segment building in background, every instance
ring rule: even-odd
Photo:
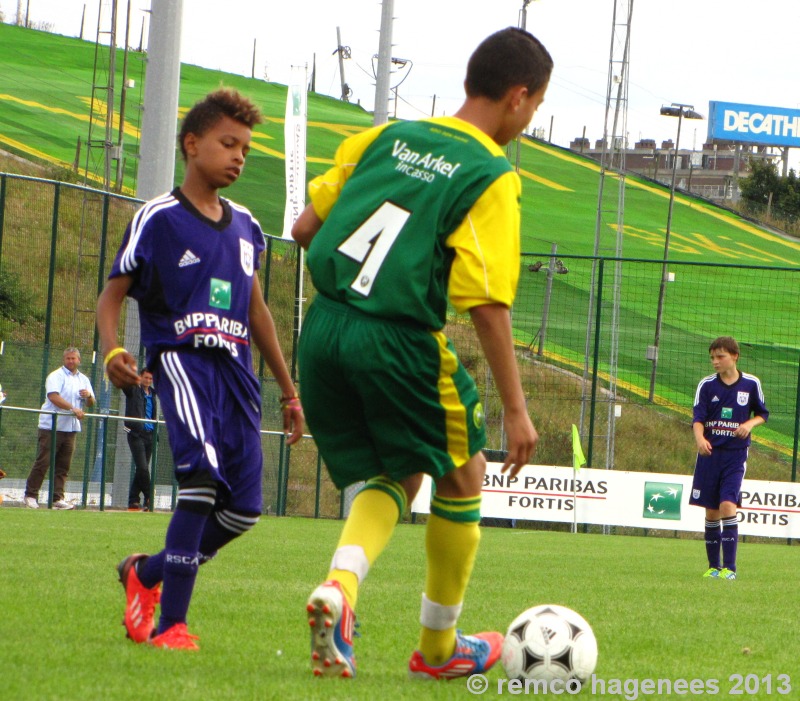
[[[789,170],[789,148],[800,148],[800,109],[711,101],[709,105],[707,121],[708,125],[707,139],[701,150],[677,149],[671,139],[662,142],[659,148],[653,139],[641,139],[631,149],[627,143],[623,145],[626,169],[667,185],[672,185],[672,172],[675,167],[675,188],[722,203],[726,201],[736,203],[740,196],[739,179],[749,176],[752,162],[767,160],[777,165],[780,160],[782,176],[787,177]],[[600,161],[609,146],[601,139],[595,142],[594,149],[585,135],[570,142],[570,149]],[[686,118],[702,118],[700,114],[686,112]],[[662,107],[662,114],[677,116]]]
[[[782,156],[772,146],[737,143],[729,140],[713,139],[703,145],[702,150],[680,148],[676,156],[673,139],[662,141],[659,146],[653,139],[642,139],[634,144],[633,148],[624,149],[626,169],[670,187],[674,158],[678,158],[676,173],[676,189],[719,202],[736,202],[739,198],[738,179],[750,175],[750,163],[756,159],[777,162]],[[599,139],[592,145],[586,137],[573,140],[568,148],[600,162],[604,149],[603,140]]]

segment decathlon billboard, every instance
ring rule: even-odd
[[[708,139],[713,138],[741,142],[780,146],[800,147],[800,110],[784,108],[721,102],[709,102]]]

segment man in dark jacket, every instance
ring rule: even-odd
[[[150,499],[151,484],[149,466],[151,457],[157,417],[157,401],[155,392],[152,387],[153,375],[146,367],[141,370],[141,384],[128,387],[123,390],[126,397],[126,416],[130,418],[143,419],[152,419],[152,421],[124,421],[124,428],[135,465],[135,473],[129,490],[128,511],[139,511],[144,504],[143,511],[152,510]],[[143,502],[140,502],[140,492],[143,496]]]

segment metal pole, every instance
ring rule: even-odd
[[[532,0],[523,0],[522,8],[521,8],[519,16],[519,28],[526,31],[527,19],[527,7]],[[516,141],[515,170],[518,174],[520,169],[521,147],[521,141],[522,135],[518,134]]]
[[[664,250],[657,310],[655,335],[653,345],[654,351],[652,361],[652,367],[649,391],[649,401],[653,402],[654,398],[658,361],[658,355],[663,316],[663,310],[667,279],[667,270],[670,240],[671,226],[675,194],[676,176],[681,128],[684,106],[680,106],[680,110],[678,118],[678,126],[673,163],[667,221],[666,228]]]
[[[321,487],[322,465],[322,457],[318,452],[317,457],[316,475],[315,494],[315,507],[314,518],[319,518],[320,514],[320,493]]]
[[[600,338],[600,327],[602,307],[602,294],[604,271],[604,263],[605,259],[600,258],[598,268],[597,297],[595,327],[595,336],[593,356],[593,362],[589,427],[589,435],[586,459],[587,459],[586,467],[592,467],[593,461],[594,421],[596,403],[599,366]]]
[[[797,475],[798,449],[798,434],[800,431],[800,362],[798,362],[798,377],[796,391],[796,403],[795,414],[794,435],[792,455],[792,460],[791,481],[795,483]]]
[[[103,189],[111,190],[111,162],[113,158],[113,123],[115,99],[114,90],[116,78],[117,9],[118,5],[116,0],[111,2],[111,19],[109,63],[109,81],[106,96],[106,117],[104,145]]]
[[[48,497],[47,503],[49,508],[52,508],[54,497],[55,464],[56,460],[57,442],[57,415],[55,412],[51,417],[50,447],[49,464],[49,474]]]
[[[556,265],[557,243],[551,243],[551,256],[547,270],[547,274],[545,294],[542,316],[542,321],[537,352],[537,356],[541,357],[544,351],[552,290],[552,286]]]
[[[137,198],[148,200],[172,189],[174,176],[174,159],[177,124],[180,69],[181,22],[183,0],[152,0],[144,97],[144,108],[140,146],[141,157],[137,186]]]
[[[382,0],[382,10],[376,83],[373,125],[380,125],[388,122],[388,109],[390,73],[391,69],[392,28],[393,18],[393,0]]]
[[[101,512],[105,510],[105,498],[106,476],[107,448],[108,422],[108,414],[102,418],[102,431],[103,439],[101,449],[101,467],[100,474],[99,497],[99,509]]]
[[[157,420],[157,416],[154,416],[153,445],[153,450],[151,455],[150,470],[150,485],[149,496],[150,512],[155,511],[155,501],[158,459],[159,429],[159,424]]]
[[[126,112],[129,51],[130,24],[131,18],[131,2],[128,0],[127,7],[127,13],[125,33],[125,41],[123,57],[122,84],[120,94],[119,121],[117,143],[118,148],[117,153],[116,189],[119,193],[123,190],[124,167],[124,153],[123,148],[125,120]]]
[[[286,452],[288,448],[286,445],[286,435],[281,435],[279,442],[278,471],[277,480],[277,504],[276,515],[281,516],[285,516],[285,501],[286,495],[284,491],[284,482],[285,462]]]
[[[340,27],[337,26],[336,30],[337,40],[337,49],[341,91],[341,100],[347,102],[349,97],[348,93],[348,89],[345,78],[344,69],[344,64],[343,49],[341,41]]]
[[[0,175],[0,264],[2,261],[2,248],[4,228],[5,211],[7,179],[6,175]]]

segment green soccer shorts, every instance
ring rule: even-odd
[[[318,294],[305,317],[299,344],[300,391],[306,420],[336,488],[384,474],[397,481],[423,471],[436,479],[465,463],[485,445],[484,415],[475,383],[458,359],[452,345],[442,332],[369,316]]]

